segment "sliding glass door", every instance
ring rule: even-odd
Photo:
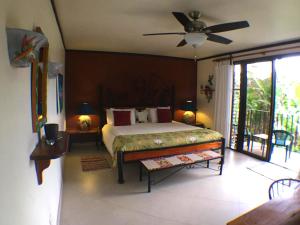
[[[300,168],[300,140],[300,66],[300,56],[290,56],[281,58],[273,57],[259,61],[242,61],[234,65],[234,77],[233,82],[232,105],[231,132],[230,145],[231,149],[265,160],[291,168]]]
[[[231,140],[230,147],[239,151],[263,159],[267,159],[267,154],[270,142],[269,137],[271,133],[270,129],[272,105],[272,69],[273,65],[272,61],[265,61],[261,62],[236,64],[234,70],[232,112]]]
[[[246,95],[246,108],[245,112],[246,114],[244,132],[244,143],[247,144],[243,146],[243,150],[262,158],[266,160],[266,155],[269,144],[270,123],[272,91],[272,61],[267,61],[265,62],[261,62],[251,63],[246,65],[246,76],[247,80]]]
[[[286,134],[286,141],[280,139],[280,136],[275,137],[274,134],[273,140],[277,140],[278,145],[275,145],[271,152],[271,162],[294,170],[299,172],[300,166],[300,96],[300,56],[291,56],[275,60],[276,78],[276,94],[275,99],[274,126],[274,132],[281,134]]]
[[[234,66],[233,85],[232,100],[232,107],[231,122],[231,126],[230,143],[229,145],[231,149],[237,149],[237,141],[238,127],[239,119],[240,99],[240,85],[241,69],[241,65],[239,64],[235,65]]]

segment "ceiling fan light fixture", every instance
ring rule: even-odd
[[[193,46],[197,46],[197,47],[203,44],[206,39],[207,39],[207,35],[204,33],[187,33],[184,38],[187,43]]]

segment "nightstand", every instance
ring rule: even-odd
[[[100,129],[98,128],[92,128],[88,130],[71,129],[67,129],[67,133],[70,135],[69,146],[69,150],[71,150],[71,147],[73,143],[91,142],[95,142],[98,150],[99,148],[99,144],[101,140],[101,136]]]

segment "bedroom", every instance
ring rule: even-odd
[[[36,133],[32,132],[31,111],[31,91],[30,68],[15,68],[10,65],[7,54],[7,40],[5,28],[10,27],[31,30],[36,26],[40,26],[49,40],[49,60],[65,64],[65,103],[62,113],[57,114],[56,103],[56,81],[48,78],[47,107],[47,122],[59,124],[60,131],[77,126],[77,117],[78,104],[88,101],[97,113],[100,102],[99,85],[110,88],[123,89],[123,93],[130,88],[136,87],[134,82],[142,77],[148,82],[151,77],[157,77],[156,85],[174,85],[175,93],[176,120],[181,120],[182,114],[181,105],[187,100],[192,100],[197,106],[197,120],[212,129],[216,120],[214,113],[215,107],[222,105],[216,102],[218,84],[215,79],[215,91],[210,102],[201,90],[201,85],[207,86],[209,75],[214,74],[215,58],[195,62],[193,57],[203,58],[220,54],[226,54],[220,58],[229,56],[225,53],[282,43],[281,45],[264,48],[232,55],[237,61],[247,58],[261,58],[266,56],[299,53],[299,48],[292,48],[299,45],[299,1],[274,1],[271,6],[269,1],[215,1],[127,2],[123,4],[118,1],[105,2],[101,1],[44,1],[31,0],[27,2],[15,0],[11,1],[1,1],[0,13],[1,31],[1,58],[0,67],[1,117],[3,121],[0,129],[1,163],[1,224],[108,224],[224,224],[244,212],[253,208],[267,200],[267,191],[270,181],[243,169],[246,162],[261,163],[254,158],[230,150],[226,150],[224,175],[217,177],[215,172],[202,169],[184,170],[161,183],[153,186],[151,193],[147,193],[146,180],[138,182],[138,168],[130,163],[124,170],[126,182],[122,185],[117,184],[117,173],[106,169],[85,173],[81,171],[78,154],[96,150],[93,143],[74,144],[69,154],[62,158],[51,161],[51,165],[43,173],[43,184],[38,186],[34,162],[29,158],[38,141]],[[203,11],[203,20],[209,25],[245,20],[249,21],[251,27],[219,34],[234,40],[232,44],[224,45],[207,41],[201,46],[195,49],[190,46],[176,47],[182,38],[177,36],[143,37],[143,33],[170,32],[183,32],[183,27],[170,12],[177,11],[188,13],[191,9]],[[98,124],[99,116],[91,116],[94,128]],[[55,4],[56,12],[55,16],[51,2]],[[56,15],[61,28],[61,33],[56,20]],[[256,55],[244,56],[257,51]],[[202,189],[201,193],[197,192],[198,187]],[[254,186],[252,182],[262,184]],[[181,194],[186,194],[187,201]]]

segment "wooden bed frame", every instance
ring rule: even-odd
[[[108,88],[99,87],[99,105],[100,129],[106,124],[106,108],[141,108],[163,106],[170,106],[173,117],[175,110],[175,88],[171,85],[162,84],[160,80],[152,80],[148,81],[142,80],[140,81],[131,82],[131,83],[139,86],[129,88],[130,91],[122,92]],[[118,178],[118,183],[124,183],[123,167],[124,163],[135,162],[145,159],[156,158],[162,156],[167,156],[185,153],[199,152],[200,151],[221,149],[221,154],[225,155],[225,139],[221,138],[220,140],[196,144],[192,144],[173,147],[153,149],[130,152],[125,152],[119,151],[117,154]],[[220,163],[224,164],[224,156]]]

